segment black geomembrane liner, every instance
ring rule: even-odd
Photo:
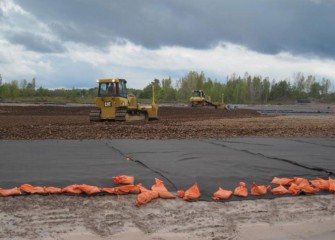
[[[154,183],[154,177],[161,178],[169,190],[174,192],[180,189],[186,190],[197,181],[202,195],[201,200],[210,200],[212,195],[220,186],[225,189],[232,190],[239,185],[239,181],[245,181],[249,190],[253,182],[259,185],[269,185],[273,177],[292,177],[296,176],[311,179],[318,177],[327,178],[335,173],[335,143],[334,138],[260,138],[245,137],[241,138],[211,139],[199,140],[74,140],[0,141],[0,188],[11,188],[26,183],[38,186],[51,186],[62,187],[72,184],[89,184],[101,187],[113,187],[112,176],[121,175],[134,175],[137,183],[141,182],[145,187],[150,188]],[[272,194],[260,197],[248,197],[248,199],[261,198],[273,198]],[[239,197],[233,197],[229,200],[239,200]]]

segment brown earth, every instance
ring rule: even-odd
[[[203,108],[175,107],[159,107],[159,121],[154,121],[144,122],[140,121],[136,122],[90,122],[88,117],[91,107],[75,107],[43,106],[0,106],[0,139],[102,139],[121,138],[144,139],[177,139],[200,138],[215,138],[241,136],[335,136],[335,123],[333,115],[304,116],[274,116],[270,117],[259,113],[253,110],[240,109],[229,111],[225,109]]]

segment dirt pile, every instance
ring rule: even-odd
[[[103,139],[120,138],[143,139],[178,139],[201,138],[217,138],[239,136],[335,136],[335,122],[332,116],[308,117],[309,116],[295,117],[271,117],[260,114],[253,110],[246,110],[241,109],[229,111],[224,109],[204,108],[172,107],[159,107],[159,120],[147,122],[105,122],[91,123],[88,116],[92,107],[26,106],[0,106],[0,139]]]

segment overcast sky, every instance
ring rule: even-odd
[[[242,75],[246,72],[276,80],[289,79],[299,72],[309,75],[331,79],[333,87],[335,83],[335,0],[166,0],[0,0],[0,73],[4,81],[36,78],[37,85],[49,88],[95,87],[97,77],[118,77],[127,79],[129,87],[142,88],[155,78],[162,79],[170,76],[176,81],[192,70],[205,72],[206,76],[224,82],[227,76],[234,73]]]

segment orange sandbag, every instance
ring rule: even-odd
[[[72,185],[70,185],[62,189],[62,193],[66,193],[77,194],[81,194],[82,192],[82,191],[79,187],[78,189],[78,185],[76,184]]]
[[[194,185],[187,190],[185,192],[183,198],[185,200],[195,200],[199,198],[200,198],[201,194],[198,187],[197,183],[194,184]]]
[[[101,188],[97,188],[99,187],[83,184],[79,185],[77,185],[77,188],[81,190],[84,193],[88,195],[96,194],[97,193],[101,192],[100,189]]]
[[[254,183],[253,182],[251,189],[251,195],[255,196],[264,195],[268,193],[266,192],[272,188],[270,186],[266,186],[262,185],[259,186]]]
[[[140,192],[140,188],[138,186],[132,185],[127,185],[119,187],[120,190],[126,192],[124,191],[128,191],[130,193],[135,194],[139,194]]]
[[[296,181],[293,182],[298,185],[301,189],[307,186],[310,186],[309,181],[306,179],[300,178]]]
[[[301,190],[302,191],[305,193],[309,193],[313,194],[319,191],[319,189],[317,188],[315,188],[308,184],[302,184],[304,185],[299,185],[299,187]]]
[[[294,179],[286,178],[280,178],[274,177],[271,183],[281,185],[289,185],[293,180]]]
[[[235,188],[234,193],[234,195],[242,197],[247,197],[248,195],[248,191],[246,187],[246,184],[244,182],[240,182],[240,186]]]
[[[183,198],[185,194],[185,191],[183,190],[178,190],[177,192],[177,196],[181,198]]]
[[[115,194],[115,188],[101,188],[101,190],[100,188],[101,192],[113,194]]]
[[[45,193],[44,190],[44,188],[42,187],[37,186],[33,186],[29,184],[24,184],[19,187],[21,191],[26,192],[24,193],[36,194],[34,193],[41,194]]]
[[[133,176],[121,175],[122,176],[118,176],[112,177],[112,178],[115,184],[119,184],[134,185],[134,178]]]
[[[123,185],[125,186],[116,187],[115,186],[114,191],[113,193],[118,195],[122,195],[131,193],[136,194],[140,193],[140,190],[138,186],[130,185]]]
[[[0,188],[0,196],[4,197],[9,196],[20,195],[21,193],[20,189],[16,187],[15,188],[9,189],[4,189]]]
[[[160,179],[156,178],[155,177],[155,181],[156,183],[151,187],[152,191],[154,191],[158,192],[160,198],[169,199],[171,199],[177,197],[173,194],[169,192],[168,191],[164,184]]]
[[[271,190],[272,194],[277,195],[289,194],[290,193],[284,186],[280,185],[279,187],[274,188]]]
[[[234,192],[227,190],[222,189],[224,188],[219,187],[218,191],[215,192],[212,197],[213,200],[228,199],[233,193]]]
[[[329,181],[328,179],[329,183],[329,191],[334,192],[335,192],[335,180],[329,177]]]
[[[301,191],[300,187],[296,184],[295,183],[291,183],[290,187],[288,189],[289,193],[293,195],[298,195]]]
[[[299,186],[299,185],[303,184],[306,185],[304,184],[309,184],[308,180],[304,178],[296,177],[294,177],[292,182],[290,183],[294,183]]]
[[[170,192],[166,191],[161,191],[159,192],[158,193],[160,198],[167,199],[172,199],[176,198],[176,196]]]
[[[146,191],[144,192],[143,192],[138,195],[136,200],[135,203],[136,206],[140,206],[149,202],[153,200],[154,199],[159,197],[158,192],[152,191]]]
[[[310,181],[313,186],[319,189],[328,191],[329,189],[329,181],[321,178],[319,178],[317,176],[316,180],[312,180]]]
[[[307,193],[315,193],[319,191],[319,189],[318,188],[314,188],[310,185],[308,180],[303,178],[294,178],[294,181],[302,192]]]
[[[57,194],[62,193],[62,189],[61,188],[53,187],[44,187],[44,192],[46,193],[53,194]]]
[[[159,180],[161,179],[155,178],[155,183],[151,188],[152,191],[163,192],[168,192],[168,191],[163,182],[164,181]]]

